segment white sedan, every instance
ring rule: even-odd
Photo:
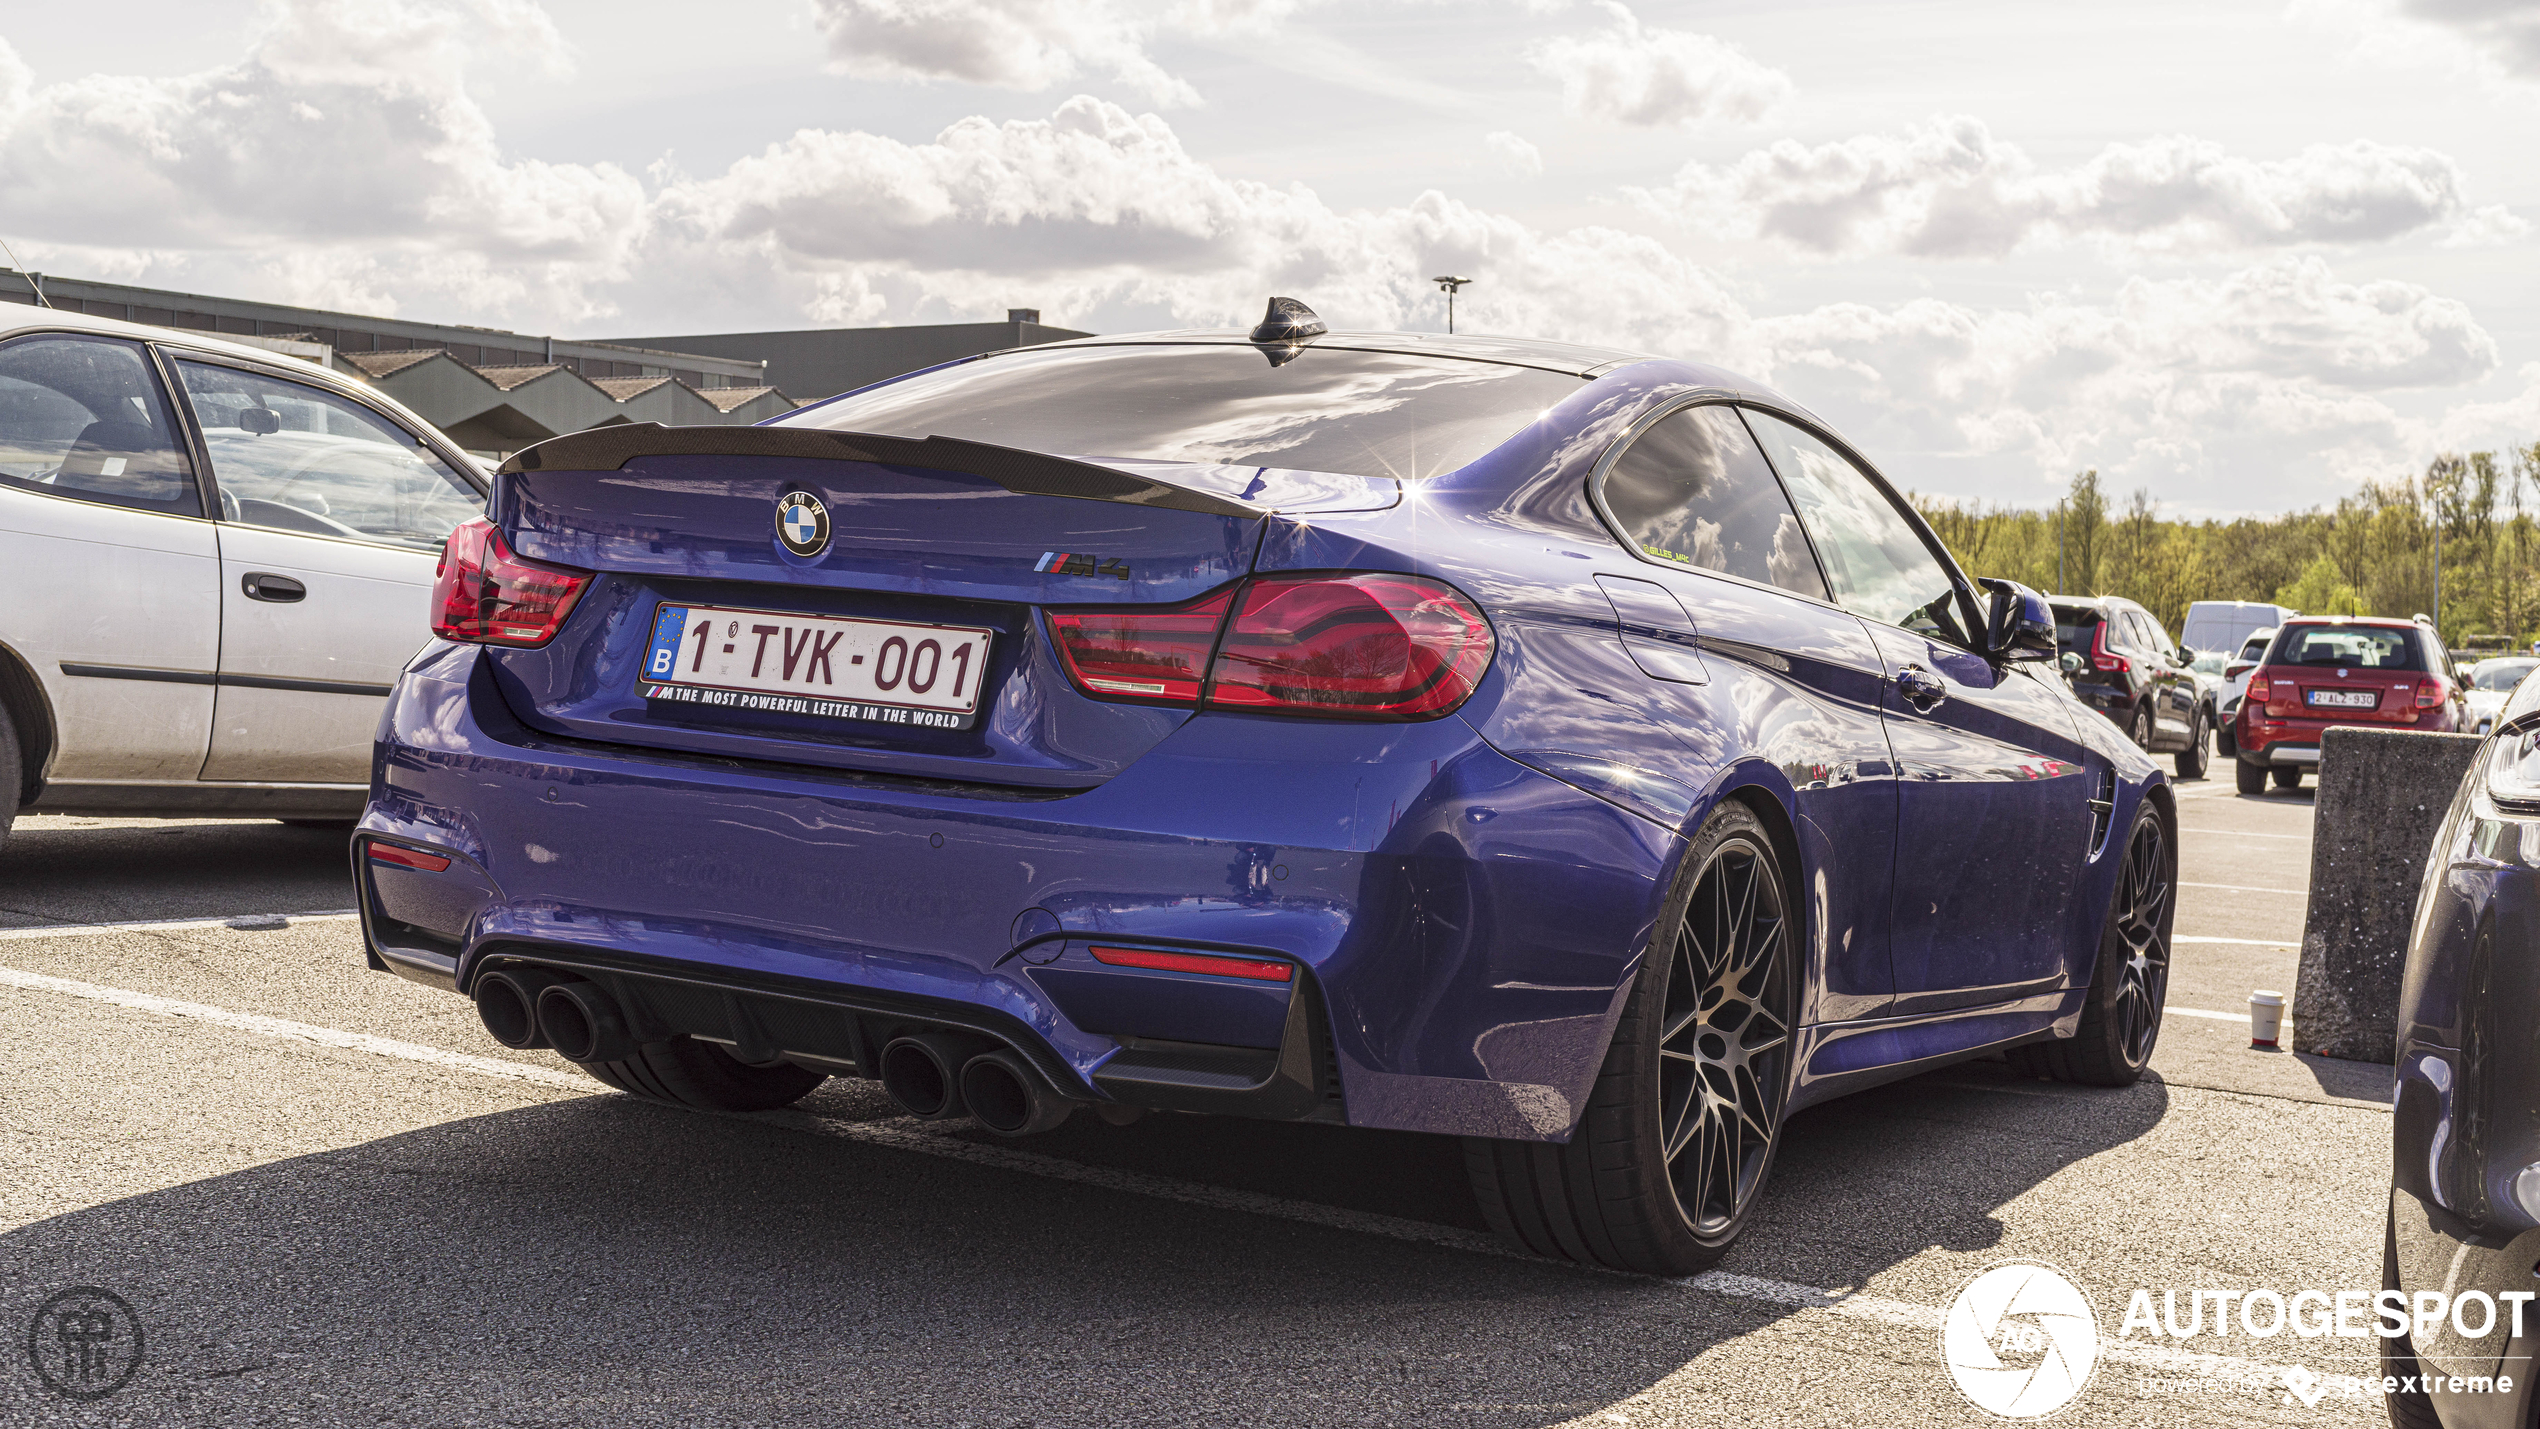
[[[2540,658],[2525,656],[2501,656],[2480,661],[2465,672],[2467,681],[2468,732],[2485,735],[2492,729],[2495,719],[2519,684],[2536,668],[2540,668]]]
[[[199,334],[18,306],[0,324],[0,631],[0,833],[19,811],[257,815],[317,821],[353,819],[365,798],[373,733],[394,677],[429,635],[428,601],[441,546],[453,526],[481,510],[485,485],[475,465],[423,420],[353,380],[289,357]]]

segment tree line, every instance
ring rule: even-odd
[[[2124,595],[2149,609],[2175,637],[2190,603],[2199,600],[2269,601],[2310,614],[2433,615],[2452,648],[2527,646],[2540,631],[2540,442],[2506,451],[2440,455],[2419,475],[2366,485],[2334,505],[2268,518],[2168,520],[2146,489],[2113,502],[2094,468],[2076,475],[2063,502],[2043,511],[1914,495],[1914,503],[1970,574],[2009,578],[2048,593]]]

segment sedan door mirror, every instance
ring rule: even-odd
[[[2044,597],[2018,582],[1988,577],[1980,583],[1988,590],[1985,653],[1989,659],[2001,662],[2055,659],[2059,649],[2053,612]]]
[[[237,422],[239,428],[253,434],[264,435],[281,432],[283,424],[279,413],[269,407],[258,405],[240,409]]]

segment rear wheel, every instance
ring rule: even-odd
[[[2404,1388],[2385,1394],[2385,1408],[2394,1429],[2443,1429],[2430,1397],[2420,1389]],[[2380,1339],[2380,1352],[2385,1379],[2395,1378],[2402,1386],[2421,1382],[2421,1368],[2410,1334],[2403,1331],[2399,1336]],[[2395,1248],[2395,1209],[2385,1212],[2384,1291],[2401,1291]]]
[[[2244,795],[2260,795],[2266,790],[2268,772],[2266,767],[2243,760],[2235,760],[2236,783],[2238,792]]]
[[[742,1063],[715,1045],[682,1037],[641,1045],[632,1056],[623,1060],[575,1063],[592,1076],[617,1089],[654,1100],[703,1109],[723,1111],[759,1111],[790,1105],[824,1081],[826,1076],[788,1064],[763,1067]]]
[[[2035,1076],[2099,1086],[2126,1086],[2140,1079],[2156,1043],[2165,1002],[2176,879],[2175,855],[2157,812],[2147,803],[2140,809],[2129,838],[2102,937],[2092,983],[2075,1037],[2013,1048],[2007,1056],[2014,1067]]]
[[[1467,1169],[1484,1216],[1503,1237],[1536,1254],[1651,1274],[1686,1275],[1714,1265],[1741,1232],[1770,1167],[1790,1080],[1798,931],[1779,861],[1758,818],[1734,802],[1713,815],[1693,842],[1654,946],[1646,956],[1591,1096],[1567,1145],[1467,1138]]]
[[[0,705],[0,843],[4,843],[18,810],[22,791],[23,771],[22,757],[14,726],[5,707]]]
[[[2152,736],[2153,722],[2148,704],[2138,707],[2131,720],[2128,729],[2129,738],[2138,748],[2149,750]]]
[[[2273,785],[2279,789],[2294,789],[2299,787],[2302,779],[2302,770],[2297,766],[2274,767],[2271,771]]]
[[[2204,713],[2200,708],[2192,717],[2190,741],[2187,747],[2176,755],[2174,765],[2177,776],[2182,780],[2201,780],[2206,776],[2208,758],[2207,747],[2208,729]]]

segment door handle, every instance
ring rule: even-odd
[[[1946,685],[1941,679],[1918,666],[1908,666],[1896,676],[1900,699],[1917,713],[1929,714],[1943,703],[1947,696]]]
[[[242,577],[241,586],[245,595],[254,600],[282,603],[303,601],[307,593],[305,585],[295,578],[271,573],[249,572]]]

